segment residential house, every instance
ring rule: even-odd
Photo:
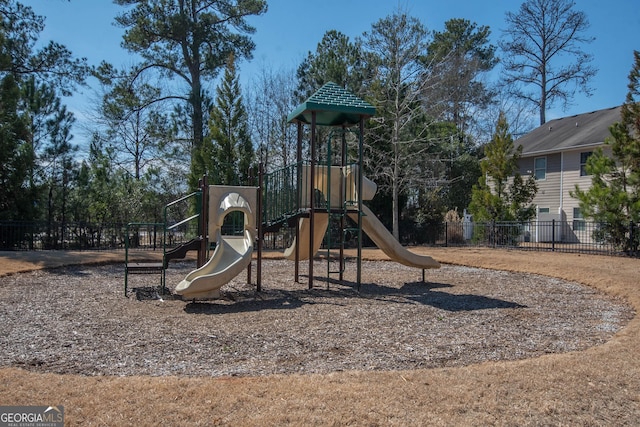
[[[577,184],[582,190],[591,186],[591,177],[586,173],[585,166],[587,159],[597,147],[603,147],[606,153],[611,151],[605,144],[605,139],[610,136],[609,128],[613,124],[621,120],[621,106],[549,121],[538,128],[516,140],[515,146],[522,145],[523,149],[519,164],[520,173],[524,176],[533,174],[536,178],[538,186],[537,194],[533,202],[537,209],[537,223],[533,225],[530,234],[532,241],[587,242],[592,240],[585,226],[584,218],[579,208],[579,201],[570,195]],[[553,227],[549,221],[555,220]]]

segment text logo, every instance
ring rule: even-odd
[[[63,406],[0,406],[0,427],[64,427],[64,410]]]

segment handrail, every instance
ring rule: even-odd
[[[264,199],[262,218],[262,223],[269,223],[273,221],[280,221],[290,216],[299,210],[299,203],[297,195],[300,164],[292,164],[263,175],[263,185],[262,192]]]
[[[164,222],[131,222],[126,225],[125,250],[125,296],[127,291],[129,269],[141,272],[155,271],[158,268],[156,264],[160,266],[162,271],[161,282],[162,292],[164,292],[165,286],[165,272],[167,264],[167,233],[186,223],[206,215],[202,209],[204,206],[203,194],[206,194],[204,184],[200,184],[200,190],[191,193],[169,203],[164,206],[163,216]],[[129,265],[129,258],[130,240],[129,236],[131,227],[154,227],[154,237],[157,232],[156,227],[162,227],[162,263]],[[169,226],[169,208],[177,204],[185,201],[194,197],[196,198],[196,208],[198,213]],[[198,224],[198,233],[205,233],[201,224]],[[202,182],[206,184],[206,176]]]
[[[166,209],[166,208],[173,205],[188,199],[188,198],[199,195],[200,193],[200,191],[196,191],[184,196],[179,199],[173,201],[165,205],[165,211]]]
[[[192,216],[181,221],[166,228],[167,230],[171,230],[181,225],[199,217],[200,215],[201,214],[196,214]]]
[[[198,198],[201,194],[201,191],[196,191],[189,194],[171,202],[165,205],[163,212],[164,220],[167,225],[165,228],[165,232],[173,229],[183,224],[199,217],[200,217],[200,212],[169,226],[168,224],[168,220],[167,216],[168,208],[179,203],[194,197]],[[203,203],[203,201],[199,199],[199,203]]]
[[[184,196],[165,205],[163,212],[163,215],[165,223],[164,231],[163,246],[163,264],[167,251],[167,233],[176,228],[195,219],[201,218],[201,205],[207,202],[202,199],[202,189],[191,193]],[[198,213],[195,214],[174,224],[168,226],[168,211],[170,207],[195,197]],[[198,227],[200,233],[205,233],[205,231],[200,229],[200,224]]]

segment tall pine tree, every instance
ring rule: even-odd
[[[238,76],[236,72],[234,55],[230,55],[228,60],[223,79],[216,91],[215,104],[210,112],[209,127],[209,133],[206,138],[201,153],[211,183],[228,185],[235,184],[248,184],[250,169],[254,161],[254,149],[248,131],[248,119],[241,92]]]
[[[0,219],[39,219],[47,202],[42,190],[42,157],[47,146],[55,144],[51,139],[54,130],[64,127],[64,123],[55,123],[57,119],[67,118],[68,114],[58,115],[61,105],[59,95],[70,95],[77,85],[82,84],[90,69],[85,59],[75,59],[66,47],[53,41],[45,43],[40,40],[40,34],[45,28],[45,18],[36,14],[31,7],[14,0],[0,1]]]
[[[501,112],[493,138],[485,147],[485,157],[480,163],[482,174],[477,184],[472,188],[472,200],[468,208],[476,221],[527,221],[535,215],[535,211],[531,203],[536,194],[537,188],[533,175],[525,181],[518,171],[518,160],[521,154],[522,146],[515,148],[512,136],[509,132],[509,127],[505,115]]]
[[[255,45],[249,36],[255,32],[255,28],[249,24],[249,17],[267,12],[266,0],[114,0],[115,3],[124,7],[124,11],[116,17],[117,24],[124,28],[123,47],[143,58],[143,63],[139,67],[136,78],[148,73],[165,79],[179,81],[187,86],[171,85],[170,92],[161,96],[175,100],[188,116],[192,154],[189,184],[193,188],[204,171],[205,166],[200,162],[205,134],[207,99],[207,82],[216,77],[229,54],[234,54],[239,58],[251,58]],[[176,88],[187,87],[186,92]]]
[[[28,124],[28,116],[19,110],[20,98],[20,89],[12,75],[7,75],[0,79],[0,220],[29,219],[33,217],[33,201],[25,190],[25,181],[33,168],[34,158],[33,151],[30,147],[30,134]]]

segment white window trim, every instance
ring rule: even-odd
[[[580,152],[579,154],[580,158],[579,171],[580,177],[587,177],[592,176],[586,172],[586,163],[588,159],[593,153],[593,151],[586,151],[584,152]],[[582,155],[584,154],[588,154],[586,160],[585,158],[585,163],[582,163]],[[583,165],[585,169],[585,174],[583,175],[582,173],[583,169]]]
[[[536,179],[537,180],[542,181],[546,180],[547,172],[547,156],[540,156],[534,158],[534,176]],[[536,168],[537,160],[539,159],[543,159],[545,160],[544,177],[545,178],[539,178],[537,177],[537,173],[538,169]]]

